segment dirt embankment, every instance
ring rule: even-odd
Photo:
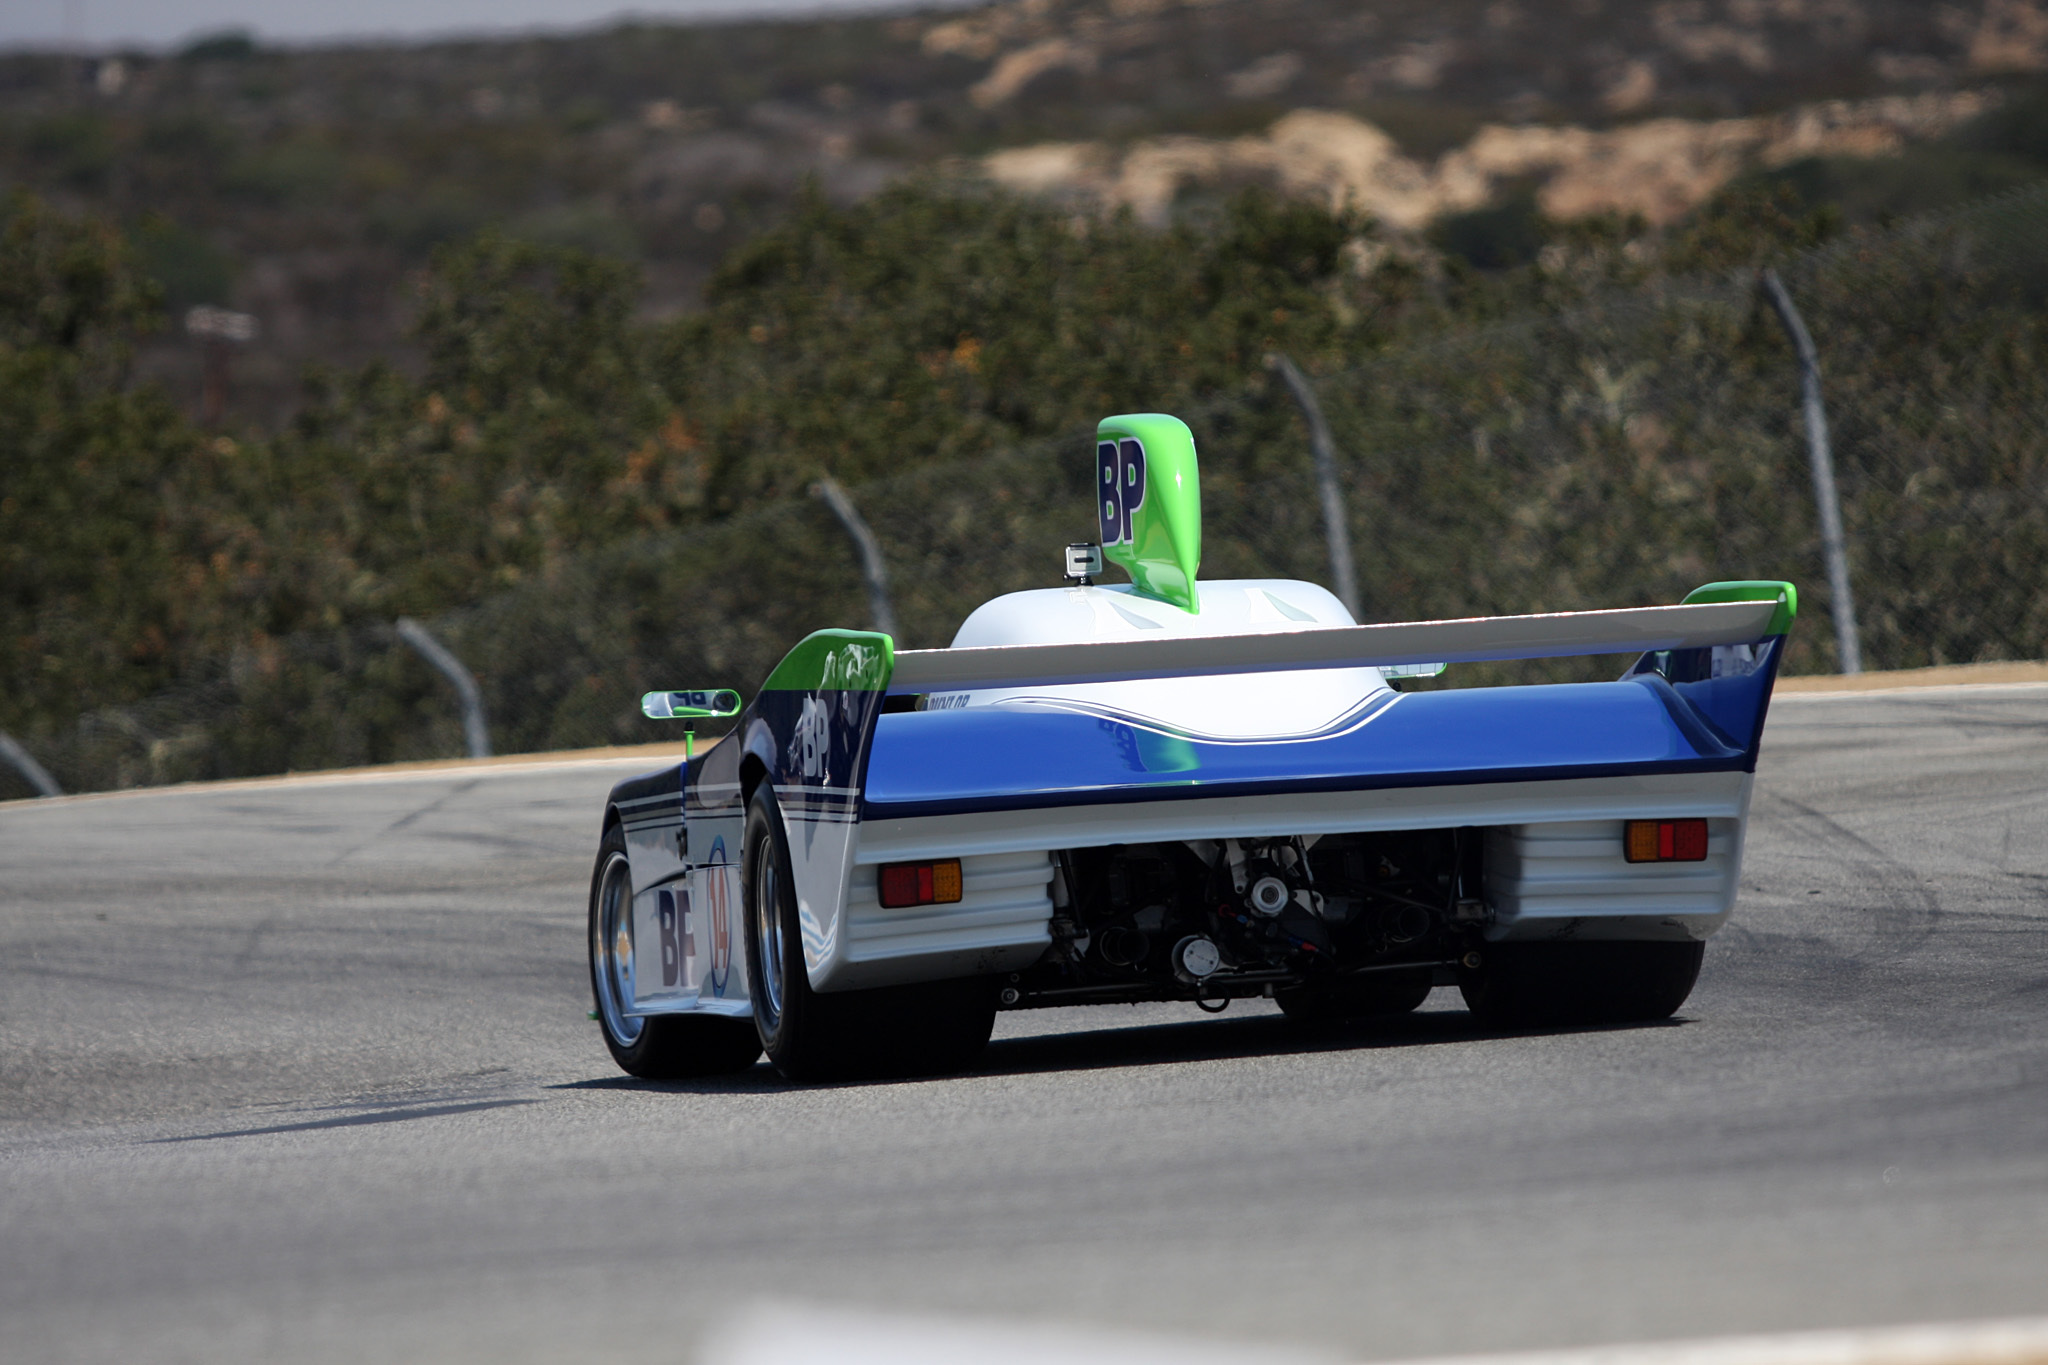
[[[1160,222],[1183,191],[1250,181],[1358,204],[1399,230],[1488,203],[1506,183],[1536,181],[1543,210],[1564,219],[1616,209],[1668,223],[1745,171],[1818,155],[1881,156],[1946,132],[1997,98],[1986,82],[2011,73],[2048,71],[2048,0],[1966,0],[1934,7],[1886,0],[1698,0],[1441,3],[1426,10],[1390,3],[1308,21],[1300,3],[1265,7],[1260,25],[1231,24],[1238,11],[1210,0],[1017,0],[932,24],[920,38],[926,56],[974,63],[968,99],[990,118],[1032,108],[1054,91],[1086,92],[1107,107],[1170,89],[1213,115],[1235,103],[1294,110],[1252,136],[1130,135],[1014,146],[981,159],[986,174],[1009,188],[1132,211]],[[1454,147],[1435,140],[1421,156],[1368,119],[1389,102],[1407,111],[1447,107],[1487,111],[1490,120]],[[1205,55],[1234,51],[1236,65],[1197,69],[1171,53],[1203,33]]]
[[[1396,229],[1415,229],[1441,215],[1481,207],[1507,182],[1534,177],[1542,209],[1555,218],[1572,218],[1608,211],[1640,213],[1653,224],[1673,221],[1745,171],[1823,155],[1880,156],[1943,133],[1987,109],[1998,98],[1995,91],[1959,91],[1813,104],[1772,116],[1710,120],[1659,118],[1602,131],[1585,127],[1487,124],[1464,144],[1429,162],[1405,155],[1386,131],[1345,113],[1300,110],[1278,119],[1264,135],[1224,139],[1162,136],[1119,149],[1103,142],[1050,143],[1000,151],[981,160],[990,178],[1012,190],[1130,209],[1147,221],[1164,222],[1177,196],[1188,188],[1255,179],[1290,193],[1323,196],[1339,206],[1349,200]]]

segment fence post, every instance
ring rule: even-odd
[[[420,623],[410,618],[399,618],[395,628],[399,637],[416,651],[454,687],[462,704],[465,736],[470,758],[486,758],[492,755],[480,691],[474,677],[456,656],[431,635]]]
[[[875,629],[900,643],[900,635],[890,600],[886,569],[877,539],[841,485],[828,475],[811,485],[812,494],[825,502],[846,530],[857,548]]]
[[[1860,641],[1849,577],[1844,530],[1832,463],[1829,433],[1822,399],[1820,371],[1815,346],[1791,297],[1773,268],[1763,269],[1758,281],[1794,348],[1800,369],[1804,428],[1806,432],[1813,486],[1819,513],[1841,674],[1861,673]]]
[[[1271,353],[1266,356],[1267,367],[1280,375],[1301,409],[1308,426],[1315,464],[1331,574],[1338,596],[1355,621],[1361,618],[1361,608],[1349,534],[1347,513],[1337,475],[1334,453],[1329,430],[1314,391],[1296,365],[1285,354]]]
[[[37,791],[38,797],[46,798],[64,795],[62,789],[51,776],[23,746],[6,732],[0,732],[0,757],[16,770]]]

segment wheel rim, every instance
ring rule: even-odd
[[[760,954],[759,972],[761,989],[771,1024],[779,1024],[784,1005],[784,969],[785,945],[780,907],[779,869],[772,838],[762,838],[757,845],[753,878],[755,935]]]
[[[598,1003],[604,1026],[614,1040],[628,1047],[637,1040],[644,1027],[644,1020],[626,1014],[634,995],[630,868],[625,854],[614,851],[606,863],[599,885],[598,913],[593,924],[593,953]]]

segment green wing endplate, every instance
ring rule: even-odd
[[[1710,583],[1694,590],[1683,599],[1683,604],[1759,601],[1776,601],[1777,607],[1766,630],[1766,635],[1779,636],[1788,634],[1797,615],[1798,597],[1796,586],[1790,582],[1769,580],[1741,580]]]
[[[763,691],[818,691],[823,690],[886,691],[894,668],[894,642],[890,636],[877,632],[832,629],[813,632],[786,655],[763,684]]]

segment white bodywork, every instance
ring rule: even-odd
[[[995,598],[970,615],[955,634],[953,649],[1096,642],[1277,634],[1355,625],[1342,603],[1320,586],[1291,580],[1240,580],[1199,583],[1202,611],[1197,615],[1139,595],[1126,585],[1026,591]],[[1324,733],[1388,686],[1378,669],[1366,667],[1147,679],[1139,681],[962,690],[931,694],[929,709],[1010,702],[1106,709],[1132,718],[1147,718],[1172,731],[1205,740],[1278,740]]]

